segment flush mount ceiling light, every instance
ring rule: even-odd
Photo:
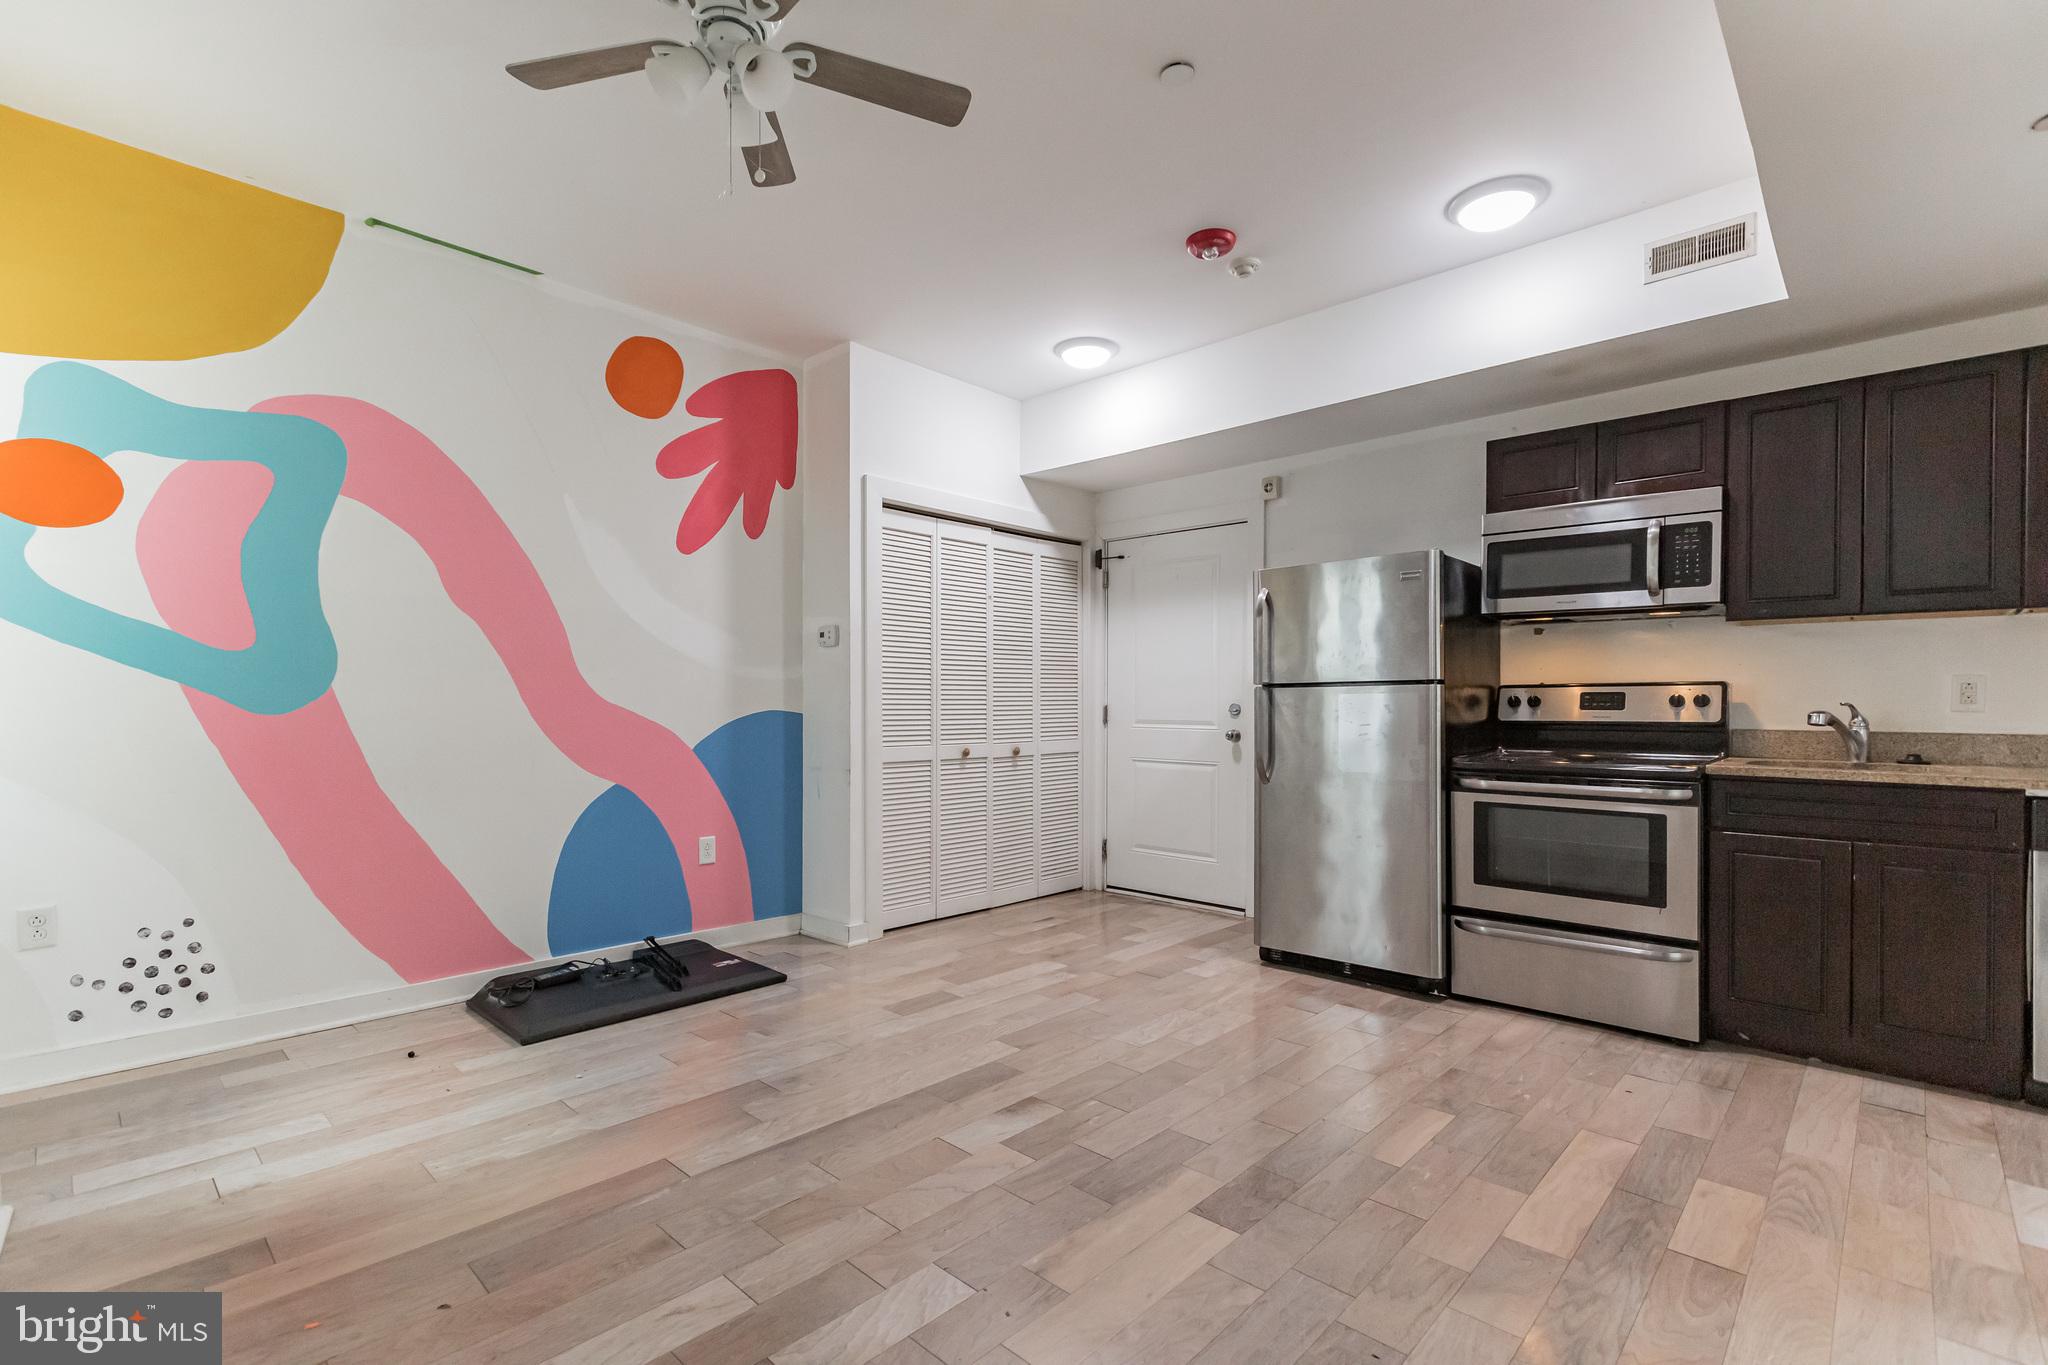
[[[1053,348],[1055,354],[1071,367],[1084,370],[1098,368],[1116,355],[1119,349],[1117,342],[1102,337],[1074,337],[1059,342]]]
[[[1518,175],[1493,179],[1474,185],[1455,196],[1445,208],[1447,219],[1470,231],[1484,233],[1499,231],[1519,223],[1547,197],[1550,187],[1547,181],[1535,176]]]

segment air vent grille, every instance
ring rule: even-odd
[[[1756,250],[1756,216],[1751,214],[1689,233],[1646,244],[1644,251],[1644,278],[1646,283],[1751,256]]]

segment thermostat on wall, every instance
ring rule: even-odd
[[[840,626],[834,622],[816,627],[815,638],[820,648],[837,648],[840,643]]]

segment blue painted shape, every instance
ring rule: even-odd
[[[558,857],[549,899],[548,930],[550,953],[557,956],[630,943],[648,935],[665,936],[686,933],[690,926],[689,901],[678,856],[659,818],[631,791],[615,784],[593,800],[571,828]]]
[[[758,712],[732,720],[701,741],[694,750],[715,779],[738,825],[747,858],[756,920],[800,913],[802,900],[801,859],[802,855],[801,784],[802,717],[799,713],[779,710]]]
[[[245,650],[225,650],[78,598],[46,582],[26,561],[27,544],[38,528],[0,514],[0,618],[121,664],[209,693],[253,713],[284,714],[316,700],[331,687],[338,661],[335,643],[321,606],[317,573],[321,539],[346,473],[346,451],[339,437],[324,425],[297,416],[190,407],[166,401],[92,366],[64,361],[39,367],[25,383],[19,435],[65,440],[103,457],[128,449],[189,461],[250,461],[270,470],[274,485],[244,537],[241,578],[255,629],[255,643]]]
[[[657,816],[631,791],[614,785],[593,801],[573,826],[558,857],[550,893],[548,927],[550,953],[564,955],[630,943],[644,936],[686,933],[691,925],[688,895],[677,854]],[[748,865],[755,920],[800,913],[801,907],[801,715],[786,711],[764,711],[736,719],[706,737],[694,750],[721,790],[737,824]]]

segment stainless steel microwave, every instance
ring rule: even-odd
[[[1498,616],[1559,616],[1593,612],[1700,611],[1723,603],[1722,562],[1723,489],[1715,487],[1488,514],[1483,521],[1483,611]]]

